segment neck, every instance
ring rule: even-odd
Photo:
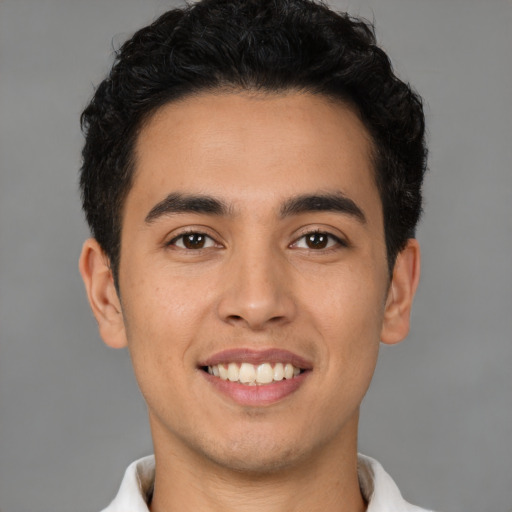
[[[269,472],[243,472],[224,467],[196,453],[191,453],[177,443],[166,445],[153,429],[155,446],[156,474],[153,498],[151,504],[151,512],[195,511],[208,512],[301,512],[321,511],[326,512],[364,512],[367,506],[360,492],[357,471],[357,417],[354,426],[349,426],[347,435],[329,441],[301,461],[296,461],[292,466]]]

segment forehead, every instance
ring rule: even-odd
[[[366,195],[366,200],[373,200],[380,212],[380,202],[374,178],[370,136],[355,111],[349,106],[322,96],[296,92],[278,93],[202,93],[168,104],[158,110],[142,127],[135,147],[135,172],[133,186],[127,198],[126,210],[138,199],[144,198],[148,204],[157,202],[170,192],[203,193],[227,198],[227,202],[241,208],[253,201],[260,201],[261,206],[275,200],[314,191],[339,192],[356,197]]]

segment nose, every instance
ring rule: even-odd
[[[273,326],[285,324],[291,321],[296,313],[296,305],[293,298],[290,275],[284,256],[269,248],[260,247],[256,248],[252,246],[233,253],[226,264],[221,287],[222,291],[218,305],[218,313],[223,321],[236,326],[243,326],[252,330],[261,330]]]

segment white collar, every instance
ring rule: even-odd
[[[399,490],[394,482],[377,461],[369,457],[358,454],[358,473],[361,490],[368,503],[367,512],[427,512],[425,510],[407,503],[401,495]],[[154,456],[148,456],[133,462],[127,469],[117,495],[110,505],[101,512],[148,512],[146,497],[151,490],[154,481],[155,467]]]

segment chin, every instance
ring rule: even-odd
[[[249,475],[253,478],[256,476],[263,476],[285,471],[297,465],[305,458],[305,454],[300,452],[297,448],[278,446],[267,446],[267,443],[263,443],[249,446],[245,439],[242,443],[233,445],[221,453],[212,453],[208,454],[211,461],[222,468],[226,470]]]
[[[203,455],[220,468],[229,471],[248,474],[252,477],[269,475],[297,468],[315,458],[315,454],[321,452],[327,442],[328,434],[317,440],[308,438],[307,432],[300,433],[296,431],[285,430],[278,427],[266,428],[260,425],[261,428],[247,428],[242,431],[232,432],[221,441],[205,440],[201,450]]]

